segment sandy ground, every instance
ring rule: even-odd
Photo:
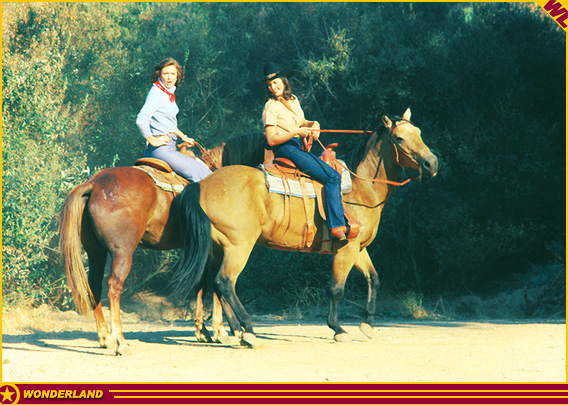
[[[271,316],[252,317],[260,346],[254,349],[242,348],[234,336],[228,345],[197,343],[191,321],[142,321],[135,315],[124,314],[123,320],[125,335],[131,344],[132,354],[128,356],[115,356],[110,350],[98,347],[94,321],[70,311],[43,322],[42,331],[9,331],[2,334],[2,382],[328,382],[566,382],[566,325],[564,321],[522,322],[469,322],[447,321],[378,320],[373,340],[366,339],[354,321],[343,324],[354,340],[350,343],[336,343],[324,319],[291,321]]]

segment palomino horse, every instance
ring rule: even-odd
[[[191,253],[182,255],[174,267],[175,293],[187,297],[195,282],[202,277],[204,258],[210,251],[220,268],[215,278],[214,287],[221,297],[225,312],[231,309],[244,329],[241,339],[242,344],[254,347],[255,339],[250,317],[236,295],[235,288],[237,277],[245,266],[255,243],[282,250],[317,252],[322,241],[323,221],[319,215],[315,214],[316,235],[312,246],[308,249],[302,244],[306,216],[301,198],[288,198],[267,192],[263,171],[249,167],[233,166],[221,169],[199,183],[188,185],[181,195],[179,210],[182,230],[186,235],[184,250]],[[423,142],[420,129],[410,122],[411,111],[407,109],[402,118],[391,121],[387,116],[383,117],[384,128],[361,141],[358,158],[351,163],[356,170],[351,192],[343,197],[347,208],[355,215],[360,225],[360,232],[356,238],[333,243],[333,275],[331,285],[331,302],[327,325],[334,330],[337,342],[351,340],[338,322],[338,305],[344,290],[344,284],[353,265],[365,275],[369,286],[365,317],[361,329],[367,336],[372,337],[378,275],[366,249],[376,236],[384,204],[392,192],[394,183],[403,167],[420,170],[421,177],[428,178],[437,175],[438,159]],[[212,241],[192,237],[200,234],[211,234]]]
[[[182,242],[176,205],[171,205],[177,193],[160,189],[146,172],[132,167],[115,167],[103,170],[84,183],[74,188],[67,197],[61,212],[60,235],[60,250],[68,285],[73,294],[75,303],[80,313],[85,313],[90,309],[94,310],[99,340],[101,347],[114,347],[116,354],[123,354],[129,350],[123,334],[120,319],[120,297],[124,282],[131,269],[133,254],[137,246],[158,250],[167,250],[182,247]],[[240,164],[255,166],[263,162],[265,157],[266,139],[263,133],[255,133],[233,138],[226,143],[203,153],[203,159],[213,170],[223,165]],[[102,282],[108,253],[112,261],[112,274],[108,280],[108,291],[110,311],[110,331],[104,318],[101,305]],[[203,326],[202,290],[198,294],[196,317],[196,335],[199,340],[209,340],[209,334]],[[219,335],[227,332],[222,328],[222,314],[218,303],[214,302],[215,339],[221,339]],[[81,243],[88,256],[89,268],[88,277],[81,256]]]

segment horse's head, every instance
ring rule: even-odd
[[[437,174],[438,164],[438,160],[421,138],[421,130],[410,122],[411,112],[409,107],[401,119],[397,120],[393,123],[387,116],[383,116],[383,122],[389,133],[389,139],[393,146],[396,155],[395,159],[398,165],[419,170],[421,174],[428,178],[433,177]]]

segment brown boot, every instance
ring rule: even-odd
[[[345,233],[347,230],[346,226],[339,226],[341,227],[336,227],[330,230],[331,234],[331,235],[341,241],[345,240],[347,239]]]

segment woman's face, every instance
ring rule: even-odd
[[[281,78],[276,78],[272,80],[268,82],[267,81],[267,86],[270,92],[276,96],[277,98],[282,96],[284,92],[285,87],[283,82]]]
[[[160,78],[165,87],[169,89],[169,88],[173,87],[176,83],[178,74],[176,67],[172,65],[162,68],[162,69],[160,73]]]

